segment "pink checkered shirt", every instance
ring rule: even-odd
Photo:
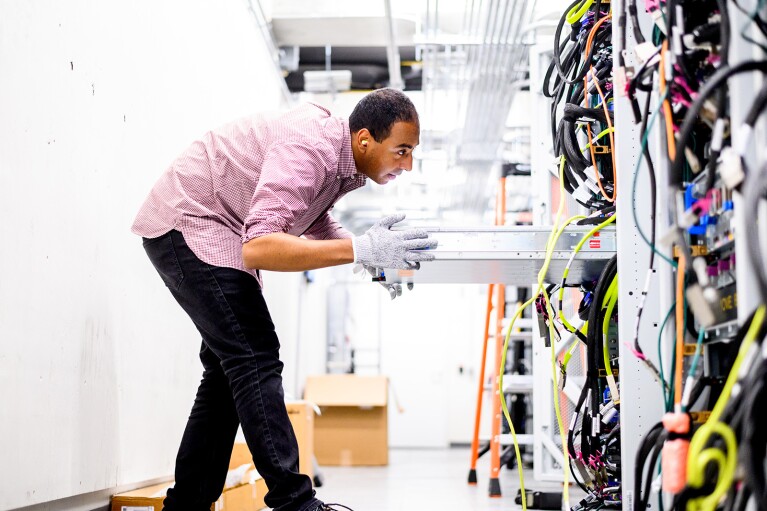
[[[317,105],[308,104],[284,113],[258,115],[237,120],[205,135],[185,151],[160,177],[142,206],[132,226],[132,232],[146,238],[154,238],[175,229],[181,232],[192,251],[207,264],[244,270],[261,280],[258,271],[246,269],[242,259],[242,244],[254,238],[276,232],[282,232],[314,239],[347,238],[353,236],[330,216],[329,210],[343,195],[364,185],[367,177],[357,172],[353,157],[348,121],[330,115],[329,111]]]

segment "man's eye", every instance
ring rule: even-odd
[[[401,156],[403,156],[406,152],[405,150],[401,150],[397,152],[399,153],[398,154]]]

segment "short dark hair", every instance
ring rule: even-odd
[[[382,88],[369,93],[360,100],[349,117],[349,124],[350,132],[354,133],[364,128],[368,129],[374,139],[379,143],[389,136],[392,126],[397,122],[412,122],[417,124],[419,121],[418,114],[411,100],[400,90],[389,88]]]

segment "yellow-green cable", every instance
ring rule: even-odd
[[[569,24],[572,25],[578,22],[593,4],[595,0],[585,0],[581,4],[573,7],[568,13],[566,19]]]
[[[616,276],[611,283],[605,295],[606,305],[602,328],[603,334],[603,356],[606,372],[608,376],[613,376],[611,365],[609,359],[609,350],[607,341],[609,324],[612,313],[617,302],[617,292],[618,282]]]
[[[564,286],[560,286],[558,294],[558,299],[560,303],[560,310],[558,315],[560,320],[567,330],[571,332],[575,334],[576,328],[570,324],[561,312],[561,304],[563,299],[564,291]],[[572,217],[566,221],[565,226],[568,225],[571,221],[576,220],[584,219],[587,217],[583,215],[577,215]],[[570,264],[568,263],[563,273],[563,280],[564,282],[569,274]]]
[[[712,423],[707,432],[707,436],[716,433],[725,441],[726,453],[717,448],[707,448],[696,454],[696,463],[700,469],[694,472],[688,472],[688,484],[696,488],[701,487],[705,481],[705,469],[710,461],[717,461],[719,474],[715,488],[710,495],[696,499],[691,500],[688,505],[688,509],[707,511],[715,511],[721,499],[728,491],[734,478],[737,465],[737,441],[734,433],[729,426],[721,422]],[[692,454],[692,448],[688,456],[688,467]],[[711,424],[707,421],[706,425]]]
[[[615,221],[618,215],[613,215],[604,221],[593,228],[587,233],[586,233],[575,247],[574,252],[576,254],[580,251],[583,246],[594,234]]]
[[[618,294],[618,281],[617,274],[611,283],[605,296],[607,303],[602,327],[603,337],[603,356],[606,373],[607,382],[610,389],[611,401],[617,406],[620,402],[620,395],[611,366],[609,358],[609,346],[608,339],[609,323],[615,306],[617,302]]]
[[[501,397],[500,401],[503,413],[510,427],[519,472],[520,484],[520,490],[522,498],[522,506],[523,510],[527,510],[526,496],[524,488],[524,478],[521,460],[521,456],[515,430],[505,400],[503,389],[503,376],[505,369],[507,353],[511,335],[515,322],[521,315],[525,309],[533,303],[538,295],[543,292],[549,310],[548,299],[540,276],[537,290],[530,299],[518,308],[509,325],[505,338],[504,345],[502,350],[498,381],[499,385],[498,390]],[[553,251],[547,250],[547,255],[542,269],[544,277],[549,267]],[[555,245],[564,230],[564,225],[562,229],[557,229],[555,237],[549,239],[550,244]],[[556,393],[557,389],[556,372],[554,369],[555,409],[559,408]],[[563,495],[568,494],[568,476],[566,473],[563,491]],[[550,335],[553,335],[553,322],[549,322]],[[569,495],[564,500],[569,500]],[[560,431],[562,426],[560,419]],[[566,443],[563,445],[566,450]]]
[[[586,242],[589,239],[597,232],[617,219],[617,215],[613,215],[593,228],[583,236],[572,252],[564,270],[562,280],[563,284],[566,280],[571,266],[575,258]],[[557,314],[560,320],[570,332],[575,333],[575,328],[567,321],[561,308],[560,309]],[[561,304],[563,297],[564,289],[564,285],[559,288],[558,298]]]
[[[603,137],[609,134],[614,132],[614,127],[613,127],[605,129],[601,132],[595,137],[593,138],[593,142],[595,142],[599,140]],[[582,149],[581,147],[581,152],[584,152],[591,147],[592,143],[587,143]]]
[[[565,433],[565,428],[560,405],[556,361],[556,352],[553,341],[550,343],[551,353],[551,363],[552,379],[553,399],[558,428],[560,433],[560,440],[562,444],[563,458],[563,471],[564,475],[563,488],[563,500],[569,510],[569,450]],[[547,308],[552,318],[553,313],[548,294],[546,293],[544,288],[543,292]],[[553,320],[549,324],[549,333],[553,336]]]
[[[558,316],[561,322],[565,327],[566,329],[572,333],[575,333],[577,330],[566,318],[561,309],[558,312]],[[561,297],[560,300],[561,302]]]
[[[566,371],[567,366],[571,357],[578,345],[577,338],[570,348],[565,354],[563,358],[562,367],[562,371]],[[583,324],[587,326],[587,323]]]
[[[555,411],[563,452],[563,471],[564,475],[563,492],[563,500],[569,506],[569,455],[559,399],[559,391],[557,381],[556,350],[552,341],[551,346],[551,359],[552,381],[553,398]],[[587,233],[582,238],[575,248],[576,253],[580,250],[588,239],[595,233],[616,220],[616,216],[614,215],[593,228]],[[545,291],[543,284],[546,272],[539,272],[539,285],[538,292],[532,296],[535,296],[542,291],[550,317],[554,318],[554,312],[548,295]],[[560,175],[560,195],[561,199],[560,206],[562,205],[564,194],[563,186],[564,181],[562,175]],[[554,333],[553,321],[549,323],[549,334],[553,339]],[[546,261],[550,264],[550,256]],[[548,263],[544,269],[548,270]]]
[[[700,427],[693,436],[689,448],[687,462],[687,472],[690,485],[694,487],[702,487],[707,460],[716,460],[720,465],[720,472],[717,484],[711,495],[690,501],[688,508],[694,510],[698,509],[709,510],[715,509],[720,499],[730,486],[735,474],[735,468],[737,464],[737,443],[735,437],[730,428],[719,420],[729,399],[740,372],[740,368],[748,354],[764,321],[765,315],[765,305],[761,305],[756,311],[750,326],[745,336],[722,391],[707,422]],[[725,442],[728,451],[724,455],[724,462],[713,452],[722,451],[714,448],[704,449],[713,434],[718,434]]]
[[[560,199],[554,225],[547,241],[546,254],[543,266],[538,275],[538,287],[535,293],[532,293],[531,298],[517,310],[509,325],[505,339],[499,371],[498,390],[503,413],[509,425],[513,440],[520,481],[520,489],[523,511],[527,511],[527,502],[524,487],[524,478],[520,452],[515,430],[505,400],[503,389],[503,377],[507,352],[511,334],[515,322],[521,315],[525,308],[529,306],[543,289],[543,281],[548,270],[556,242],[564,230],[558,228],[565,204],[564,183],[564,168],[565,160],[564,156],[560,156],[559,174],[560,182]],[[564,502],[569,503],[569,476],[567,464],[563,463],[564,472],[563,495]],[[555,397],[557,393],[556,371],[553,371],[553,384]],[[567,445],[563,442],[563,452],[567,462]],[[561,414],[557,413],[559,423],[560,433],[562,432]],[[555,398],[555,410],[559,408]]]
[[[520,482],[520,492],[522,500],[522,506],[523,510],[527,511],[527,506],[521,455],[515,429],[509,413],[503,389],[503,375],[506,363],[506,357],[512,329],[515,322],[521,315],[524,310],[535,300],[535,295],[518,308],[510,323],[505,340],[501,358],[498,391],[500,395],[500,400],[503,413],[509,425],[514,447]]]

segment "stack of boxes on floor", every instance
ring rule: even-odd
[[[211,507],[211,511],[257,511],[265,508],[264,497],[267,491],[266,484],[253,465],[252,457],[246,443],[235,443],[231,459],[224,492],[215,504]],[[304,401],[286,403],[289,416],[298,440],[300,455],[300,472],[313,477],[312,453],[314,448],[313,430],[314,412],[313,406]],[[161,511],[167,490],[173,486],[173,481],[167,482],[116,495],[112,497],[111,511]]]
[[[335,466],[379,466],[388,464],[388,379],[380,376],[327,375],[307,378],[305,400],[286,403],[289,416],[299,444],[300,472],[314,478],[313,457],[320,465]],[[253,511],[265,509],[264,497],[267,489],[264,481],[253,465],[251,455],[246,444],[236,442],[231,459],[225,490],[217,502],[211,507],[211,511]],[[111,511],[161,511],[166,491],[174,485],[171,481],[112,496]],[[315,404],[322,413],[315,418]]]

